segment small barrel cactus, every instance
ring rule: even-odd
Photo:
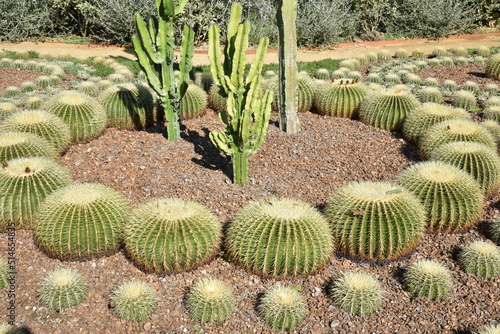
[[[465,229],[479,219],[482,213],[483,203],[484,199],[479,185],[471,175],[460,169],[452,165],[437,161],[429,161],[415,164],[406,169],[398,175],[396,182],[412,192],[420,199],[424,206],[427,214],[427,224],[430,230],[441,232],[453,232]]]
[[[330,72],[329,70],[324,68],[321,68],[316,71],[314,76],[316,79],[325,80],[329,80],[330,78]]]
[[[13,326],[8,323],[2,322],[0,322],[0,334],[31,334],[26,329]]]
[[[398,59],[407,59],[409,56],[408,51],[406,49],[400,48],[395,51],[394,57]]]
[[[204,206],[195,202],[178,198],[160,198],[143,203],[135,210],[129,223],[125,228],[125,248],[130,256],[138,265],[146,270],[161,273],[165,273],[191,269],[204,263],[211,259],[216,252],[220,244],[221,234],[221,226],[216,217]]]
[[[365,87],[356,80],[350,79],[338,79],[326,87],[315,98],[315,103],[316,111],[320,114],[335,117],[356,118],[358,114],[359,105],[366,95],[367,91]]]
[[[4,89],[4,97],[15,97],[21,94],[21,91],[19,87],[13,86],[9,86]]]
[[[26,81],[21,83],[20,88],[22,92],[32,92],[36,90],[36,87],[34,83],[30,81]]]
[[[335,242],[339,249],[347,255],[366,259],[389,260],[401,257],[411,252],[417,244],[425,232],[425,210],[419,199],[409,191],[397,185],[386,182],[352,182],[342,187],[329,198],[325,212],[332,228]]]
[[[305,112],[310,110],[313,104],[315,85],[312,79],[307,75],[302,75],[297,76],[297,107],[298,112]],[[263,91],[267,89],[273,91],[276,97],[278,95],[279,81],[277,75],[263,82],[261,88]],[[276,111],[278,110],[278,102],[276,98],[272,104],[272,109]]]
[[[24,105],[25,108],[31,110],[36,110],[40,108],[45,98],[39,95],[32,95],[25,100]]]
[[[383,81],[380,75],[381,74],[375,73],[369,73],[366,80],[369,82],[381,84]]]
[[[417,95],[420,102],[425,103],[439,103],[443,100],[443,96],[439,88],[430,86],[428,87],[423,87],[418,91]]]
[[[196,85],[189,85],[180,103],[179,117],[182,119],[186,119],[195,118],[201,116],[205,112],[207,105],[207,95],[205,91],[201,88]]]
[[[40,205],[34,232],[35,239],[40,247],[51,256],[61,259],[79,259],[92,258],[115,253],[120,248],[122,240],[122,229],[129,220],[130,208],[126,198],[122,194],[111,188],[100,184],[92,183],[81,183],[63,187],[46,197],[45,201]]]
[[[433,125],[421,135],[419,142],[419,154],[422,159],[428,159],[432,151],[443,144],[454,141],[461,141],[476,142],[484,144],[492,148],[496,148],[496,141],[492,134],[482,125],[471,120],[461,119],[449,119]]]
[[[429,77],[424,80],[423,85],[429,87],[437,87],[439,86],[439,82],[438,79],[431,77]]]
[[[50,272],[42,281],[39,298],[41,303],[45,306],[53,310],[58,311],[68,309],[78,305],[84,301],[88,294],[88,288],[84,277],[74,269],[61,269]]]
[[[367,58],[370,63],[376,62],[378,61],[378,57],[377,53],[373,52],[368,52],[366,55]]]
[[[0,204],[2,208],[0,219],[0,229],[4,230],[8,227],[10,223],[14,223],[18,228],[31,228],[34,221],[34,216],[39,205],[45,198],[56,190],[70,184],[72,179],[68,171],[53,160],[41,157],[33,157],[31,158],[17,158],[3,163],[3,167],[0,171]]]
[[[464,90],[472,92],[474,94],[478,94],[479,92],[479,86],[476,82],[472,81],[467,81],[462,84],[461,89]]]
[[[223,93],[217,84],[213,84],[210,89],[208,95],[208,103],[209,107],[216,111],[225,111],[227,108],[227,98],[221,94],[223,94]]]
[[[465,272],[476,275],[481,278],[485,278],[489,279],[494,277],[500,275],[500,249],[491,242],[479,240],[470,243],[463,248],[459,254],[458,261],[461,267]]]
[[[70,128],[61,118],[51,113],[40,110],[29,110],[15,113],[6,119],[0,127],[0,132],[23,132],[35,134],[45,139],[52,144],[57,152],[61,152],[65,150],[69,144],[70,140]]]
[[[467,49],[463,47],[458,47],[454,49],[454,52],[456,56],[468,56],[469,54]]]
[[[417,58],[425,58],[425,54],[424,50],[423,50],[419,48],[418,48],[412,51],[412,57]]]
[[[368,125],[388,130],[400,130],[407,115],[413,110],[417,108],[420,104],[417,98],[406,90],[396,89],[389,89],[387,91],[371,95],[362,101],[359,108],[359,117],[362,122]]]
[[[430,103],[425,103],[416,108],[408,114],[403,124],[403,135],[406,141],[414,143],[418,143],[421,136],[433,125],[449,119],[470,119],[469,114],[462,109],[458,108],[454,108],[448,105],[429,102]]]
[[[59,156],[51,143],[37,135],[31,133],[21,132],[4,132],[0,134],[0,162],[6,161],[20,157],[46,157],[51,159],[55,159]]]
[[[490,83],[483,85],[483,92],[486,97],[497,96],[495,95],[500,95],[500,87],[496,84]]]
[[[380,309],[383,298],[383,291],[380,282],[372,275],[367,273],[350,271],[345,273],[339,278],[333,281],[330,289],[330,296],[338,307],[349,313],[356,314],[366,314],[374,312]]]
[[[260,274],[274,276],[295,276],[313,272],[323,265],[329,258],[333,250],[332,238],[328,223],[320,213],[306,203],[291,199],[264,198],[257,201],[253,201],[240,210],[229,227],[226,239],[226,247],[229,258],[251,270]]]
[[[476,99],[475,95],[471,91],[462,89],[455,92],[452,96],[452,105],[455,107],[464,109],[468,111],[473,108],[476,107]]]
[[[400,76],[395,73],[388,73],[384,78],[384,83],[385,81],[386,85],[391,86],[396,85],[401,83],[401,81]]]
[[[0,121],[6,118],[12,114],[18,111],[18,109],[16,105],[10,102],[1,102],[0,105]]]
[[[486,62],[486,65],[485,74],[489,77],[499,80],[500,80],[500,54],[497,54],[493,56]]]
[[[500,158],[495,149],[480,143],[470,142],[456,141],[441,145],[431,152],[429,159],[451,164],[467,172],[475,178],[479,184],[483,193],[487,196],[495,192],[500,186]]]
[[[432,54],[433,56],[440,57],[445,56],[449,53],[448,52],[444,47],[440,46],[437,46],[433,49]]]
[[[46,100],[40,109],[53,113],[61,118],[70,126],[71,134],[71,141],[87,141],[96,137],[104,130],[106,123],[106,110],[97,100],[90,96],[81,92],[75,91],[63,91]]]
[[[473,334],[500,334],[500,324],[496,325],[487,325],[483,326],[476,332]]]
[[[493,135],[497,142],[497,144],[500,144],[500,123],[494,120],[489,120],[487,119],[481,123],[489,132]]]
[[[443,57],[441,60],[441,64],[446,66],[450,66],[454,65],[454,61],[453,58],[449,57]]]
[[[36,80],[36,84],[40,87],[45,88],[53,84],[49,76],[43,75],[44,76],[39,76]]]
[[[390,60],[391,58],[391,56],[388,50],[381,50],[377,52],[378,60],[385,61]]]
[[[430,260],[420,260],[420,261],[412,263],[406,270],[404,274],[404,281],[408,290],[416,297],[426,297],[432,300],[436,300],[441,299],[447,295],[451,290],[453,283],[450,271],[444,266],[438,262]]]
[[[304,298],[300,293],[296,287],[289,287],[277,286],[266,292],[258,305],[258,310],[259,314],[265,322],[277,332],[290,331],[299,326],[305,318],[307,311],[307,306]]]
[[[108,125],[120,129],[141,129],[152,126],[155,121],[156,116],[155,99],[149,87],[143,85],[138,83],[124,83],[111,86],[104,91],[99,97],[99,101],[106,110]]]
[[[486,107],[483,112],[485,118],[489,120],[493,120],[499,122],[500,122],[500,105],[491,105],[487,107]]]
[[[491,107],[492,106],[500,106],[500,96],[491,96],[493,97],[489,97],[484,103],[484,107],[487,108]]]
[[[449,96],[451,95],[459,89],[457,83],[453,80],[451,80],[447,79],[449,80],[444,80],[441,87],[444,94],[445,95]]]
[[[117,317],[132,321],[144,321],[151,315],[155,308],[157,300],[156,291],[149,285],[143,281],[135,280],[131,280],[120,285],[112,291],[110,298],[110,305],[112,308],[114,313]]]
[[[230,316],[234,309],[235,303],[235,299],[232,287],[223,281],[218,279],[210,278],[204,278],[195,283],[190,289],[187,295],[186,302],[187,309],[191,317],[202,324],[219,325],[221,324]]]
[[[11,275],[11,270],[7,260],[2,257],[0,257],[0,290],[4,288],[10,284]]]
[[[98,85],[94,82],[90,81],[85,81],[78,85],[78,87],[77,90],[86,94],[93,97],[97,97],[99,94],[100,93]]]

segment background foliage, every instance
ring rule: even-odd
[[[500,2],[496,0],[299,0],[297,18],[298,42],[300,46],[320,46],[355,40],[360,37],[364,39],[383,38],[384,34],[394,37],[412,37],[439,38],[459,33],[466,33],[479,25],[490,26],[498,26],[500,18]],[[130,44],[130,37],[135,31],[133,16],[137,11],[147,18],[153,14],[155,9],[154,0],[36,0],[24,1],[0,0],[0,40],[18,41],[51,37],[74,35],[89,38],[95,42],[114,44]],[[185,13],[176,23],[177,40],[179,40],[183,24],[189,24],[195,30],[195,43],[200,46],[207,42],[208,27],[212,24],[218,24],[224,37],[231,0],[190,0],[185,9]],[[270,38],[271,44],[276,43],[277,34],[275,0],[238,0],[244,5],[244,17],[252,23],[252,30],[249,43],[256,44],[261,37],[266,36]]]

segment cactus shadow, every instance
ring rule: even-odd
[[[15,330],[12,331],[12,333],[21,334],[34,334],[34,332],[27,327],[25,326],[21,326],[23,327],[16,327]]]
[[[220,170],[233,181],[233,172],[231,166],[231,161],[230,157],[224,156],[220,152],[211,141],[209,137],[209,128],[202,128],[203,134],[201,136],[197,131],[189,130],[183,135],[183,139],[193,144],[195,153],[199,154],[202,158],[192,158],[191,160],[195,163],[205,168],[212,170]]]
[[[452,333],[455,334],[472,334],[474,333],[470,330],[466,329],[456,329],[458,330],[453,330]]]
[[[413,144],[405,142],[400,150],[402,154],[412,162],[417,162],[421,161],[419,157],[418,150],[417,146]]]

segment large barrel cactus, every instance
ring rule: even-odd
[[[51,113],[40,110],[25,110],[27,111],[18,112],[13,114],[5,120],[0,128],[0,132],[28,132],[39,136],[52,143],[57,152],[62,152],[70,144],[70,128],[62,119]]]
[[[438,147],[444,144],[455,141],[462,141],[482,143],[492,148],[496,148],[496,141],[493,135],[482,125],[471,120],[461,119],[452,119],[433,124],[427,131],[421,135],[418,147],[420,157],[423,159],[428,159],[432,151]]]
[[[178,198],[160,198],[143,203],[135,210],[129,223],[125,228],[125,247],[132,260],[145,270],[160,273],[165,273],[191,269],[204,263],[211,259],[216,252],[220,244],[221,234],[221,225],[213,214],[204,206],[195,202]]]
[[[359,257],[364,259],[391,260],[401,257],[410,253],[417,244],[425,232],[425,210],[419,199],[403,187],[386,182],[352,182],[342,187],[330,197],[325,211],[333,231],[334,240],[339,249],[346,254],[353,257]]]
[[[486,65],[485,74],[489,77],[499,80],[500,80],[500,54],[498,54],[493,56],[487,61]]]
[[[418,143],[421,136],[428,128],[435,124],[448,119],[470,119],[469,115],[465,110],[458,108],[454,108],[448,105],[433,103],[424,103],[409,113],[404,121],[402,130],[404,138],[409,142]]]
[[[478,181],[482,191],[486,196],[495,192],[500,187],[500,158],[495,149],[481,143],[457,141],[459,142],[451,142],[440,146],[431,152],[429,159],[441,161],[455,166],[464,170],[470,174]]]
[[[417,108],[420,104],[417,98],[406,90],[400,89],[390,89],[380,93],[375,93],[362,101],[359,110],[359,118],[364,123],[376,127],[388,130],[400,130],[407,115],[413,110]]]
[[[318,91],[318,94],[315,98],[315,108],[317,113],[334,117],[357,118],[358,114],[358,110],[361,102],[365,97],[367,93],[365,86],[356,80],[352,79],[338,79],[329,85],[325,85],[324,89]]]
[[[124,83],[111,86],[104,91],[99,97],[99,101],[104,107],[107,113],[108,125],[120,129],[142,129],[152,126],[156,120],[156,100],[150,88],[139,83]]]
[[[430,230],[441,232],[452,232],[462,230],[469,226],[478,220],[482,213],[483,203],[484,199],[479,185],[471,175],[455,166],[437,161],[428,161],[419,163],[411,166],[399,174],[397,178],[397,182],[418,196],[423,204],[427,214],[427,224]]]
[[[115,253],[120,248],[122,241],[122,229],[129,219],[130,208],[126,198],[122,194],[111,188],[100,184],[87,183],[73,184],[62,188],[49,195],[40,206],[34,234],[38,245],[52,257],[63,259],[79,259],[92,258]]]
[[[0,230],[6,229],[10,223],[14,223],[18,228],[31,228],[34,220],[34,216],[39,205],[46,197],[58,189],[68,185],[72,182],[72,178],[67,170],[51,159],[40,157],[33,157],[31,158],[17,158],[3,163],[3,167],[0,171],[0,205]]]
[[[0,162],[6,161],[20,157],[46,157],[52,159],[56,159],[58,155],[54,147],[46,140],[37,135],[24,132],[6,132],[4,133],[0,133]]]
[[[217,84],[214,83],[211,87],[208,93],[208,106],[214,110],[217,111],[225,111],[227,108],[227,98],[222,95],[222,92]]]
[[[226,248],[230,259],[257,273],[272,276],[295,276],[312,272],[322,266],[329,258],[333,249],[333,244],[330,230],[327,222],[321,214],[306,203],[291,199],[264,198],[250,203],[239,211],[229,227],[226,240]]]
[[[46,100],[40,108],[52,113],[60,117],[70,126],[72,142],[81,141],[88,141],[98,136],[104,130],[106,123],[106,111],[102,105],[94,98],[88,95],[78,91],[63,91]]]
[[[184,95],[180,101],[180,105],[179,116],[182,119],[186,119],[195,118],[201,116],[205,112],[207,105],[207,94],[203,89],[196,85],[192,84],[193,85],[189,85]]]

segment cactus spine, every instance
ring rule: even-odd
[[[297,11],[297,0],[278,0],[277,4],[278,12],[277,10],[278,31],[279,49],[278,53],[279,61],[279,100],[280,122],[280,128],[284,131],[292,134],[300,131],[300,125],[298,117],[297,79],[296,51],[297,47],[296,26],[295,24]]]
[[[173,20],[175,16],[181,13],[188,0],[179,0],[176,6],[173,0],[156,0],[158,18],[150,19],[148,28],[140,14],[136,14],[135,18],[137,34],[132,37],[133,44],[141,68],[144,72],[150,87],[155,90],[164,109],[167,123],[167,136],[169,141],[180,140],[180,132],[179,115],[180,101],[188,88],[189,74],[192,68],[192,57],[194,53],[194,31],[187,26],[184,27],[182,43],[180,49],[180,60],[179,64],[180,74],[177,81],[174,76],[174,64],[176,57],[174,53],[174,31]]]
[[[221,63],[219,47],[220,28],[216,25],[211,25],[209,32],[209,56],[211,64],[212,77],[227,98],[227,110],[220,113],[219,117],[226,127],[224,131],[212,131],[209,138],[221,152],[233,156],[233,163],[234,183],[243,184],[248,180],[248,156],[259,149],[265,138],[269,122],[273,93],[267,90],[262,99],[259,98],[259,90],[262,80],[261,70],[269,41],[266,37],[260,40],[256,55],[246,79],[244,77],[245,63],[250,27],[250,22],[241,22],[242,7],[240,3],[234,2],[231,9],[231,17],[228,29],[227,41],[224,51],[224,64]]]

